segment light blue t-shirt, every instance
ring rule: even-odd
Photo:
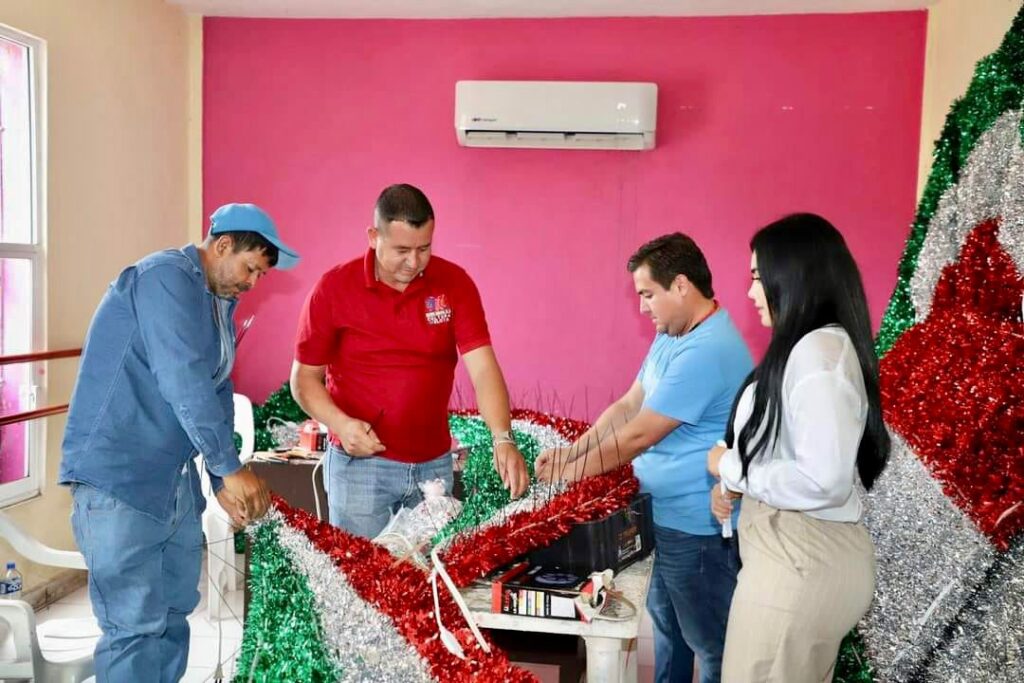
[[[657,334],[638,375],[644,391],[643,407],[682,422],[680,426],[633,461],[634,470],[643,491],[652,494],[655,524],[697,535],[719,534],[722,528],[710,513],[710,491],[716,480],[707,472],[707,452],[724,434],[736,393],[753,366],[750,352],[726,311],[722,308],[689,333],[679,336]]]

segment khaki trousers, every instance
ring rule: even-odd
[[[875,583],[875,560],[873,544],[863,524],[822,521],[800,512],[779,510],[745,495],[737,528],[742,566],[730,610],[723,661],[723,683],[827,683],[831,681],[841,640],[868,610],[873,596]]]

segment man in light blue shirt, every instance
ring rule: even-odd
[[[89,570],[89,589],[93,610],[103,632],[94,655],[98,683],[176,682],[183,676],[188,659],[189,627],[186,619],[198,602],[202,547],[200,515],[205,506],[193,457],[201,451],[219,503],[239,526],[263,515],[270,503],[265,483],[241,465],[233,438],[233,390],[230,374],[234,360],[235,332],[232,316],[239,294],[252,288],[271,267],[289,268],[298,256],[280,240],[270,216],[252,204],[229,204],[213,213],[209,237],[200,245],[155,252],[122,271],[104,294],[87,334],[64,437],[59,483],[72,487],[74,536]]]
[[[638,375],[628,392],[604,411],[590,430],[567,449],[543,451],[536,463],[537,478],[574,480],[599,474],[631,461],[642,491],[652,495],[657,553],[647,605],[654,627],[656,682],[692,681],[694,658],[699,659],[702,683],[719,682],[728,612],[739,566],[737,539],[725,539],[710,511],[710,491],[716,483],[706,470],[707,451],[723,436],[735,394],[753,367],[750,353],[728,315],[714,300],[711,275],[704,256],[691,238],[675,232],[645,243],[627,262],[640,300],[640,311],[651,318],[658,332]]]

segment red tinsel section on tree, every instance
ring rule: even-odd
[[[540,426],[550,427],[556,431],[564,438],[571,443],[577,439],[589,429],[590,423],[570,418],[561,417],[531,409],[511,409],[511,416],[512,420],[524,420]],[[453,414],[468,416],[476,416],[480,414],[474,409],[451,410]]]
[[[987,534],[996,547],[1005,550],[1014,536],[1024,529],[1024,324],[1020,321],[1024,279],[997,239],[1000,224],[993,219],[978,226],[969,234],[957,262],[944,267],[928,318],[905,332],[881,362],[881,385],[885,419],[903,437],[941,483],[947,495]]]
[[[570,418],[560,417],[530,409],[513,409],[510,416],[514,420],[524,420],[538,425],[551,427],[570,443],[576,440],[592,426],[586,422]]]
[[[490,654],[479,647],[453,599],[442,586],[439,591],[442,620],[455,634],[468,656],[465,660],[454,657],[441,643],[434,617],[431,587],[423,570],[408,562],[399,561],[386,550],[364,538],[354,536],[317,519],[307,512],[290,508],[283,500],[275,496],[274,504],[282,512],[290,526],[303,532],[318,550],[328,555],[346,578],[358,595],[392,620],[400,634],[415,648],[428,664],[432,675],[440,681],[493,683],[516,682],[537,682],[533,674],[512,665],[503,651],[492,645]]]
[[[447,570],[455,584],[462,587],[534,549],[541,548],[566,535],[575,525],[602,518],[615,511],[626,507],[637,493],[640,486],[633,475],[631,465],[626,465],[608,473],[577,482],[542,508],[513,515],[503,524],[485,527],[472,534],[458,538],[444,553],[443,559]]]
[[[446,569],[457,586],[463,587],[532,550],[546,546],[564,536],[577,524],[599,519],[628,505],[639,490],[639,484],[633,475],[631,464],[610,472],[572,484],[569,489],[538,510],[515,514],[501,524],[483,528],[475,533],[458,538],[443,554]],[[570,443],[576,440],[591,426],[583,421],[555,416],[530,409],[513,409],[511,419],[525,420],[538,425],[551,427]],[[476,410],[455,411],[464,415],[477,415]]]

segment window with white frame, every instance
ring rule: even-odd
[[[42,350],[44,313],[42,295],[45,264],[42,237],[42,162],[41,141],[43,41],[0,24],[0,356],[10,356]],[[38,419],[0,426],[0,505],[6,505],[38,494],[43,476],[45,441],[44,420]],[[0,364],[0,415],[10,415],[35,409],[42,404],[43,365],[39,363]]]

